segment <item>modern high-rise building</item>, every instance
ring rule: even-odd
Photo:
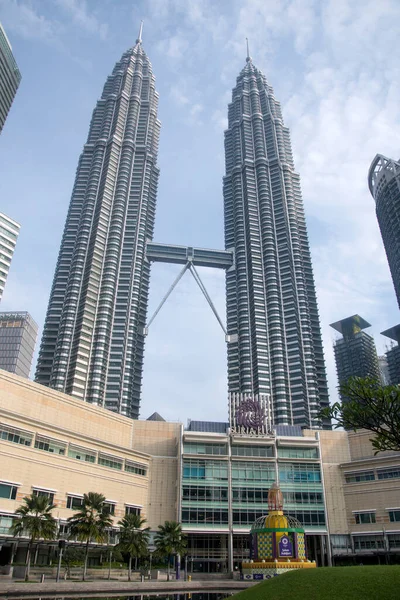
[[[1,300],[13,255],[17,240],[20,228],[19,224],[2,213],[0,213],[0,300]]]
[[[294,167],[289,130],[284,125],[280,105],[265,77],[248,55],[246,64],[237,79],[228,110],[228,129],[225,133],[225,157],[226,171],[223,184],[225,226],[225,248],[235,252],[235,268],[227,271],[226,281],[228,350],[228,386],[231,393],[265,394],[271,397],[274,423],[308,426],[320,426],[319,411],[329,404],[325,367],[314,281],[299,176]]]
[[[158,99],[151,63],[142,48],[141,31],[135,45],[123,54],[105,84],[101,98],[94,109],[87,141],[80,157],[47,312],[36,374],[37,382],[136,419],[139,413],[145,324],[149,282],[150,263],[146,259],[146,240],[152,239],[154,223],[158,177],[157,156],[160,126],[157,116]]]
[[[21,75],[12,52],[12,47],[0,22],[0,132],[1,132],[21,80]]]
[[[28,378],[30,373],[37,336],[38,330],[38,326],[28,312],[2,312],[0,315],[0,368],[20,376]]]
[[[368,182],[370,191],[376,203],[376,213],[389,265],[397,299],[400,307],[400,161],[393,160],[378,154],[374,159],[369,170]]]
[[[343,384],[351,377],[370,377],[378,381],[381,380],[377,353],[374,338],[362,330],[371,325],[357,314],[352,316],[329,325],[344,336],[336,340],[334,344],[334,351],[339,385]]]
[[[388,368],[389,376],[389,383],[392,385],[400,385],[400,324],[388,329],[380,333],[385,336],[397,343],[397,345],[393,344],[391,348],[386,352],[386,356]]]

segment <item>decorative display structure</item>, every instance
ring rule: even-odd
[[[305,533],[302,524],[295,518],[283,513],[283,495],[277,483],[273,483],[268,494],[268,515],[258,518],[252,526],[250,533],[250,560],[242,563],[242,573],[241,578],[245,580],[258,580],[267,579],[286,572],[290,569],[309,568],[316,568],[316,562],[307,560],[306,551]]]

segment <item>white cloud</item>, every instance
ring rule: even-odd
[[[37,39],[55,44],[57,44],[57,37],[60,27],[58,21],[51,20],[34,10],[33,6],[24,2],[19,2],[16,0],[0,0],[1,18],[6,27],[20,36],[26,39]]]
[[[108,25],[105,23],[101,23],[93,13],[89,13],[86,0],[56,0],[56,4],[62,9],[70,15],[74,23],[81,28],[89,33],[97,35],[102,39],[106,39],[108,31]]]
[[[181,85],[178,84],[173,87],[170,88],[170,96],[174,103],[178,105],[179,106],[184,106],[190,103],[188,98],[182,90],[183,84]]]
[[[171,59],[180,60],[184,58],[185,52],[188,48],[189,44],[188,40],[181,34],[177,34],[166,39],[160,41],[157,46],[158,51],[162,54],[166,56]]]

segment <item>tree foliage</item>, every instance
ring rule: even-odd
[[[129,555],[128,572],[128,580],[131,581],[131,574],[132,558],[139,558],[148,555],[149,531],[149,527],[143,529],[143,527],[147,520],[141,518],[140,515],[128,514],[118,523],[120,526],[119,543],[117,547],[120,551]]]
[[[168,581],[169,579],[170,559],[172,555],[181,555],[186,552],[187,542],[187,537],[182,532],[182,525],[174,521],[165,521],[164,525],[159,525],[158,530],[155,536],[155,543],[157,555],[162,556],[168,556]]]
[[[84,581],[86,577],[88,556],[89,552],[89,545],[91,541],[99,543],[103,543],[107,537],[107,529],[112,527],[113,522],[109,514],[104,505],[105,497],[101,494],[93,492],[89,492],[88,494],[84,494],[82,506],[80,510],[67,520],[70,526],[71,537],[77,537],[78,540],[86,542],[83,576]]]
[[[30,558],[34,541],[42,539],[55,539],[57,528],[57,523],[51,512],[56,507],[47,496],[32,494],[29,496],[24,497],[22,505],[16,509],[15,514],[16,515],[11,529],[12,535],[21,535],[26,534],[30,537],[26,558],[26,563],[27,567],[25,577],[27,581],[29,577]]]
[[[366,429],[375,435],[370,440],[376,453],[384,451],[400,451],[400,387],[395,385],[383,386],[373,378],[353,377],[339,387],[340,392],[343,400],[323,410],[320,416],[337,420],[335,428],[342,427],[353,430]]]

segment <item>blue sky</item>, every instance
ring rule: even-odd
[[[86,138],[91,114],[108,74],[125,49],[135,42],[140,21],[144,19],[143,46],[151,59],[160,96],[159,117],[162,123],[159,162],[161,170],[155,232],[155,241],[223,248],[222,176],[224,172],[223,133],[231,90],[245,61],[245,37],[249,37],[251,54],[256,65],[263,70],[282,105],[285,123],[290,127],[296,167],[300,173],[314,267],[331,397],[335,400],[337,386],[332,347],[335,334],[328,324],[357,312],[371,323],[379,353],[384,351],[386,342],[379,332],[399,322],[398,309],[367,183],[368,167],[377,152],[397,159],[400,153],[400,68],[396,53],[400,31],[400,3],[396,0],[185,0],[0,0],[0,20],[9,36],[23,79],[0,139],[0,209],[21,223],[21,231],[0,310],[28,310],[42,327],[78,158]],[[226,377],[226,351],[222,331],[192,278],[187,274],[151,327],[146,343],[142,411],[144,419],[155,409],[168,419],[186,422],[187,418],[225,420],[227,416]],[[152,269],[149,315],[153,311],[180,268],[156,264]],[[202,276],[221,315],[225,315],[224,273],[202,270]]]

